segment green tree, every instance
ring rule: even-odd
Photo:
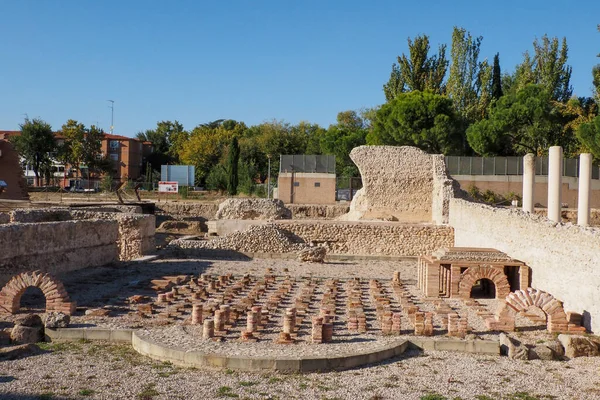
[[[85,151],[85,140],[86,130],[85,125],[75,120],[69,119],[66,123],[62,125],[61,134],[64,139],[61,152],[63,161],[69,164],[75,171],[75,176],[78,178],[81,166],[84,161]]]
[[[175,120],[174,122],[170,121],[163,121],[157,122],[156,128],[142,132],[138,132],[136,136],[137,140],[153,142],[153,153],[147,158],[153,170],[160,170],[161,165],[176,163],[180,162],[179,156],[182,146],[189,137],[182,124]]]
[[[390,102],[383,105],[377,110],[371,131],[367,136],[367,143],[374,145],[406,145],[415,146],[429,153],[455,154],[459,152],[461,137],[459,126],[459,120],[454,111],[452,101],[446,97],[428,92],[413,91],[408,93],[403,93]]]
[[[391,101],[401,93],[414,90],[422,91],[429,90],[439,94],[443,94],[445,89],[443,82],[446,72],[448,66],[448,62],[445,56],[446,46],[440,44],[437,55],[429,56],[430,45],[428,35],[416,36],[414,41],[408,38],[409,55],[403,54],[397,57],[398,63],[393,64],[389,80],[384,86],[384,91],[387,101]]]
[[[331,125],[321,138],[321,148],[324,154],[336,155],[336,173],[340,176],[345,176],[350,177],[359,175],[358,169],[349,156],[351,150],[355,147],[366,144],[366,138],[368,131],[364,119],[355,111],[344,111],[337,114],[337,124]]]
[[[470,146],[478,153],[482,155],[523,155],[529,152],[539,155],[544,154],[550,146],[559,145],[569,151],[574,145],[574,135],[566,134],[564,127],[568,122],[556,107],[552,99],[552,95],[541,85],[530,84],[516,93],[510,93],[500,98],[490,112],[489,118],[471,125],[467,131],[467,136]]]
[[[238,171],[239,158],[240,154],[240,149],[237,137],[234,136],[229,147],[228,160],[228,181],[227,188],[229,195],[233,196],[237,194],[237,189],[239,180]]]
[[[587,150],[591,152],[595,158],[600,158],[600,116],[596,116],[592,121],[580,125],[577,130],[577,136]]]
[[[493,65],[492,70],[492,76],[491,95],[492,99],[497,100],[503,95],[502,86],[502,77],[500,64],[499,57],[499,52],[494,57]]]
[[[554,37],[551,39],[545,34],[541,40],[535,39],[533,43],[534,50],[533,56],[526,52],[522,63],[517,66],[514,76],[514,83],[512,86],[513,91],[517,91],[532,83],[542,85],[551,96],[552,100],[559,101],[565,103],[571,98],[573,91],[570,81],[572,71],[572,67],[567,65],[568,55],[568,45],[565,37],[560,43],[558,38]]]
[[[32,168],[34,172],[36,185],[40,185],[40,172],[49,167],[51,163],[50,153],[55,152],[57,148],[55,137],[49,124],[42,120],[35,118],[32,120],[26,118],[23,124],[20,124],[21,134],[13,136],[10,140],[18,153]]]
[[[87,129],[83,143],[83,154],[82,161],[88,168],[89,174],[105,172],[110,172],[112,169],[112,162],[107,158],[101,157],[102,153],[101,147],[104,136],[104,131],[93,125],[88,129]]]
[[[463,121],[463,131],[470,124],[485,118],[491,99],[492,68],[486,60],[479,62],[480,47],[483,37],[479,36],[475,38],[463,28],[454,27],[452,37],[451,58],[447,88],[447,93],[454,103],[457,112]]]

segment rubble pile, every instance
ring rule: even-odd
[[[247,220],[268,220],[291,219],[292,215],[291,211],[285,207],[283,202],[280,200],[253,198],[231,198],[220,203],[215,219],[220,220],[230,220],[234,219]]]

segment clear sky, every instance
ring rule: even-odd
[[[435,49],[440,42],[450,44],[452,26],[462,26],[476,36],[483,36],[481,56],[490,60],[499,51],[503,71],[512,71],[525,50],[531,50],[534,37],[549,36],[568,37],[569,62],[573,67],[572,84],[577,95],[591,95],[591,67],[599,62],[600,36],[595,27],[600,23],[600,0],[583,0],[572,2],[548,0],[463,1],[404,1],[304,0],[300,1],[116,0],[0,0],[0,130],[16,130],[26,114],[31,118],[40,117],[57,129],[70,117],[88,125],[97,124],[108,132],[111,116],[108,99],[114,100],[115,133],[132,136],[139,131],[155,127],[157,121],[178,119],[188,130],[201,123],[223,118],[237,119],[251,125],[274,119],[295,123],[304,120],[327,126],[334,121],[339,111],[379,105],[385,101],[382,89],[397,55],[407,51],[406,38],[421,34],[428,34]]]

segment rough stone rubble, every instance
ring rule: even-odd
[[[281,200],[242,198],[232,198],[226,200],[219,204],[219,208],[215,216],[216,220],[229,220],[233,219],[250,220],[266,220],[289,219],[293,218],[290,210],[286,208]]]
[[[289,253],[298,252],[311,247],[300,239],[295,238],[290,234],[276,226],[268,224],[266,225],[255,225],[242,232],[237,231],[231,234],[211,240],[202,241],[196,240],[178,240],[172,241],[167,248],[174,249],[201,249],[230,250],[248,253]],[[307,257],[307,261],[312,260],[312,257]]]

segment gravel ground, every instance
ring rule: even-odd
[[[118,399],[202,399],[229,398],[272,399],[445,399],[565,399],[600,399],[600,358],[580,358],[568,361],[516,361],[502,357],[440,352],[407,352],[403,357],[380,364],[341,372],[284,375],[275,373],[244,373],[232,371],[203,371],[178,367],[153,361],[138,354],[128,345],[114,345],[98,342],[75,342],[64,344],[42,344],[45,353],[17,360],[0,362],[0,399],[71,398]],[[311,264],[287,260],[159,260],[153,262],[127,266],[117,265],[77,271],[62,278],[71,296],[83,309],[109,305],[114,311],[115,317],[74,316],[73,322],[82,326],[125,327],[153,330],[152,321],[129,313],[133,308],[124,300],[133,295],[157,295],[147,287],[150,280],[166,275],[206,273],[216,275],[228,273],[262,275],[266,268],[272,268],[275,275],[307,276],[345,279],[355,277],[389,280],[394,272],[398,270],[420,309],[433,311],[433,305],[423,299],[414,285],[416,265],[414,261],[391,262],[371,261],[343,263]],[[472,308],[457,300],[445,300],[454,310],[469,317],[469,324],[481,338],[495,338],[483,332],[483,321]],[[196,327],[173,324],[162,328],[173,343],[179,335],[193,347]],[[537,326],[516,335],[524,342],[533,343],[553,338]],[[298,344],[291,347],[319,353],[321,347],[337,353],[335,346],[349,346],[341,339],[338,343],[320,345]],[[268,341],[243,344],[246,352],[275,351]],[[492,311],[496,304],[494,300],[478,300],[482,307]],[[518,325],[527,325],[527,320],[517,320]],[[429,394],[439,394],[444,397],[423,397]],[[387,338],[370,334],[382,341]]]
[[[118,346],[99,342],[89,343],[47,344],[48,353],[18,360],[0,362],[0,398],[5,399],[193,399],[240,398],[253,399],[420,399],[429,394],[444,395],[427,399],[512,399],[516,400],[553,399],[596,399],[600,397],[600,358],[580,358],[565,362],[551,361],[514,361],[504,357],[467,355],[456,353],[411,351],[400,358],[377,365],[339,372],[283,375],[275,373],[240,373],[232,371],[203,371],[177,367],[143,358],[126,345]]]

